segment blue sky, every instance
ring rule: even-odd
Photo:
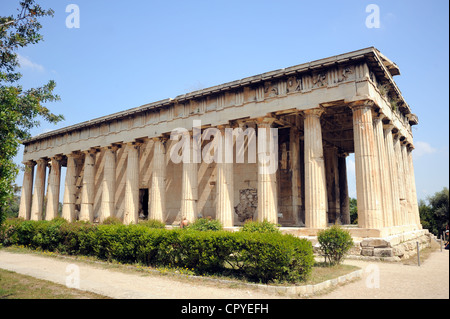
[[[42,19],[44,42],[20,50],[22,79],[21,84],[26,88],[37,87],[52,79],[57,83],[56,92],[63,100],[47,105],[53,112],[63,114],[66,120],[56,125],[44,123],[32,131],[33,135],[181,94],[249,76],[371,46],[377,48],[400,67],[401,75],[394,78],[408,103],[419,118],[419,125],[412,128],[415,143],[414,160],[418,197],[423,198],[449,186],[449,14],[448,1],[440,0],[418,1],[365,1],[361,0],[327,1],[231,1],[210,0],[206,1],[172,1],[40,0],[41,6],[55,10],[55,17]],[[80,28],[66,28],[66,6],[72,3],[78,5],[80,12]],[[367,15],[366,6],[372,3],[380,7],[380,28],[367,28],[365,24]],[[19,0],[1,0],[0,5],[1,15],[15,13]],[[355,196],[353,158],[349,157],[349,180],[350,194]],[[22,185],[22,173],[17,180],[18,185]],[[16,162],[22,161],[22,148]]]

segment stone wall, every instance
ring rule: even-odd
[[[355,246],[352,250],[350,254],[351,257],[357,256],[365,258],[381,259],[388,261],[398,261],[406,259],[417,254],[417,242],[419,242],[419,249],[421,250],[431,246],[431,234],[425,229],[416,231],[404,233],[384,238],[367,238],[357,242],[355,242]]]
[[[431,247],[432,236],[427,229],[407,232],[396,235],[383,238],[354,238],[354,245],[350,250],[347,256],[349,258],[368,260],[399,261],[407,259],[417,254],[417,242],[419,242],[419,249],[422,250],[427,247]],[[319,243],[316,236],[308,236],[307,238],[312,242],[314,249],[314,253],[320,255]]]

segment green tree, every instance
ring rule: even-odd
[[[18,15],[0,16],[0,225],[4,219],[8,206],[14,195],[14,183],[20,167],[14,163],[13,159],[17,154],[21,140],[30,138],[30,129],[39,125],[39,118],[52,123],[56,123],[63,119],[63,115],[54,115],[43,103],[56,101],[60,99],[58,95],[54,94],[55,82],[51,81],[41,87],[25,90],[18,83],[22,75],[16,70],[19,66],[18,57],[16,51],[20,48],[40,42],[43,38],[39,31],[42,27],[38,20],[42,17],[53,16],[54,11],[50,9],[45,10],[33,0],[24,0],[19,3]]]
[[[351,224],[357,224],[358,222],[357,202],[358,201],[354,198],[350,198],[349,201],[350,212],[350,216]]]
[[[444,231],[449,222],[449,188],[444,187],[442,191],[436,193],[432,196],[428,197],[427,199],[429,203],[428,205],[422,200],[419,201],[419,210],[421,222],[422,226],[427,229],[432,233],[438,236]]]

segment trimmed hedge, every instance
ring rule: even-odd
[[[55,251],[62,254],[95,256],[99,259],[124,263],[139,263],[152,266],[179,267],[193,269],[198,274],[226,273],[231,271],[240,276],[259,282],[280,281],[296,282],[306,280],[314,263],[312,244],[307,240],[277,233],[259,233],[219,231],[171,230],[150,228],[144,225],[124,225],[120,224],[96,225],[80,222],[68,223],[63,220],[45,221],[22,221],[16,220],[7,220],[0,230],[0,242],[4,245],[21,245],[36,249]]]

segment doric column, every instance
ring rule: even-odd
[[[233,135],[227,133],[224,126],[219,126],[221,141],[218,146],[222,149],[218,152],[220,157],[216,167],[217,172],[216,195],[216,219],[225,227],[234,227],[234,186],[233,159],[229,160],[227,157],[227,151],[233,151]]]
[[[34,187],[34,191],[32,201],[31,220],[42,220],[44,203],[46,173],[46,169],[48,160],[46,159],[38,159],[37,162],[36,178]]]
[[[191,135],[189,135],[189,151],[190,155],[189,158],[183,157],[182,172],[182,185],[181,208],[180,210],[182,219],[186,218],[190,224],[196,220],[198,212],[197,213],[198,190],[198,166],[197,161],[194,161],[194,158],[199,146],[195,138],[193,139]]]
[[[406,219],[407,207],[406,194],[404,178],[404,171],[402,155],[401,150],[401,144],[400,137],[397,132],[394,136],[393,142],[395,153],[395,158],[397,165],[397,183],[399,187],[400,212],[399,217],[400,225],[407,225]]]
[[[276,172],[278,168],[278,136],[273,136],[273,131],[271,131],[271,126],[274,120],[273,118],[258,119],[258,141],[257,145],[258,159],[258,188],[257,192],[258,200],[258,221],[266,221],[277,224],[278,222],[278,206],[277,187]]]
[[[383,114],[379,114],[374,120],[373,124],[374,128],[374,135],[377,148],[377,155],[379,168],[380,178],[380,194],[382,207],[382,211],[383,223],[384,227],[388,227],[393,226],[392,211],[391,186],[389,178],[389,172],[388,166],[389,164],[387,159],[386,148],[384,137],[383,126],[382,120],[385,116]]]
[[[413,162],[412,152],[414,148],[410,143],[408,146],[408,154],[407,152],[409,167],[410,178],[411,192],[412,196],[411,197],[412,201],[413,219],[413,223],[418,226],[420,227],[421,226],[420,217],[417,199],[417,195],[415,178]]]
[[[31,161],[24,163],[25,167],[21,196],[21,198],[18,217],[27,220],[29,220],[31,216],[32,194],[33,184],[34,167],[36,163],[32,161]]]
[[[351,224],[350,213],[349,195],[348,188],[347,170],[346,165],[346,158],[348,155],[348,153],[338,152],[338,161],[339,183],[340,207],[341,224],[348,225],[346,224]]]
[[[60,162],[63,158],[60,156],[56,156],[51,158],[51,162],[50,163],[51,167],[49,177],[49,181],[47,193],[46,218],[45,216],[45,220],[51,220],[58,217],[59,200],[60,186],[61,170],[61,166]]]
[[[372,110],[373,102],[368,100],[352,102],[350,106],[353,111],[354,150],[355,150],[356,184],[357,198],[358,220],[358,224],[360,228],[366,228],[379,229],[383,227],[383,219],[379,192],[380,188],[380,176],[376,143],[374,133],[372,114]]]
[[[127,157],[126,183],[125,194],[125,203],[124,218],[123,220],[124,224],[134,224],[138,223],[139,205],[139,148],[141,143],[136,142],[127,143],[128,152]]]
[[[325,167],[323,153],[322,135],[320,117],[323,112],[321,109],[311,109],[303,112],[304,116],[304,128],[305,182],[305,226],[309,228],[327,228],[327,197],[326,186]]]
[[[102,191],[101,210],[99,218],[99,222],[102,223],[106,218],[116,216],[115,207],[116,178],[116,153],[118,146],[113,145],[105,148],[104,158],[105,157],[103,178],[102,185]]]
[[[405,138],[401,143],[401,149],[404,171],[404,173],[405,193],[407,205],[406,220],[406,224],[409,225],[416,224],[413,220],[413,215],[412,208],[413,210],[411,183],[410,173],[409,171],[410,169],[407,152],[407,142]]]
[[[339,182],[338,159],[338,150],[336,146],[327,145],[324,149],[325,171],[327,190],[328,217],[330,223],[341,223],[340,216],[340,195]]]
[[[168,138],[162,137],[153,138],[154,144],[153,163],[152,170],[152,175],[150,188],[149,205],[149,219],[154,219],[159,221],[164,222],[165,218],[164,214],[166,201],[165,197],[166,185],[166,160],[165,162],[166,150],[165,145]]]
[[[290,127],[290,144],[289,148],[291,177],[292,197],[292,211],[294,223],[296,225],[300,225],[300,218],[301,194],[300,161],[300,137],[298,129],[295,127]]]
[[[391,190],[392,216],[393,225],[398,226],[402,225],[400,199],[399,194],[398,173],[398,169],[394,146],[394,142],[392,130],[395,127],[391,124],[387,124],[385,127],[384,132],[386,151],[388,163],[387,167],[388,169],[388,180],[391,185]]]
[[[94,217],[93,214],[94,197],[95,159],[95,150],[84,151],[85,156],[84,163],[84,172],[82,181],[81,200],[81,206],[79,220],[93,222]]]
[[[65,180],[65,187],[63,200],[63,204],[62,217],[70,222],[76,221],[77,218],[75,210],[76,193],[77,189],[76,185],[77,173],[77,159],[79,156],[79,154],[67,154],[67,168]]]

